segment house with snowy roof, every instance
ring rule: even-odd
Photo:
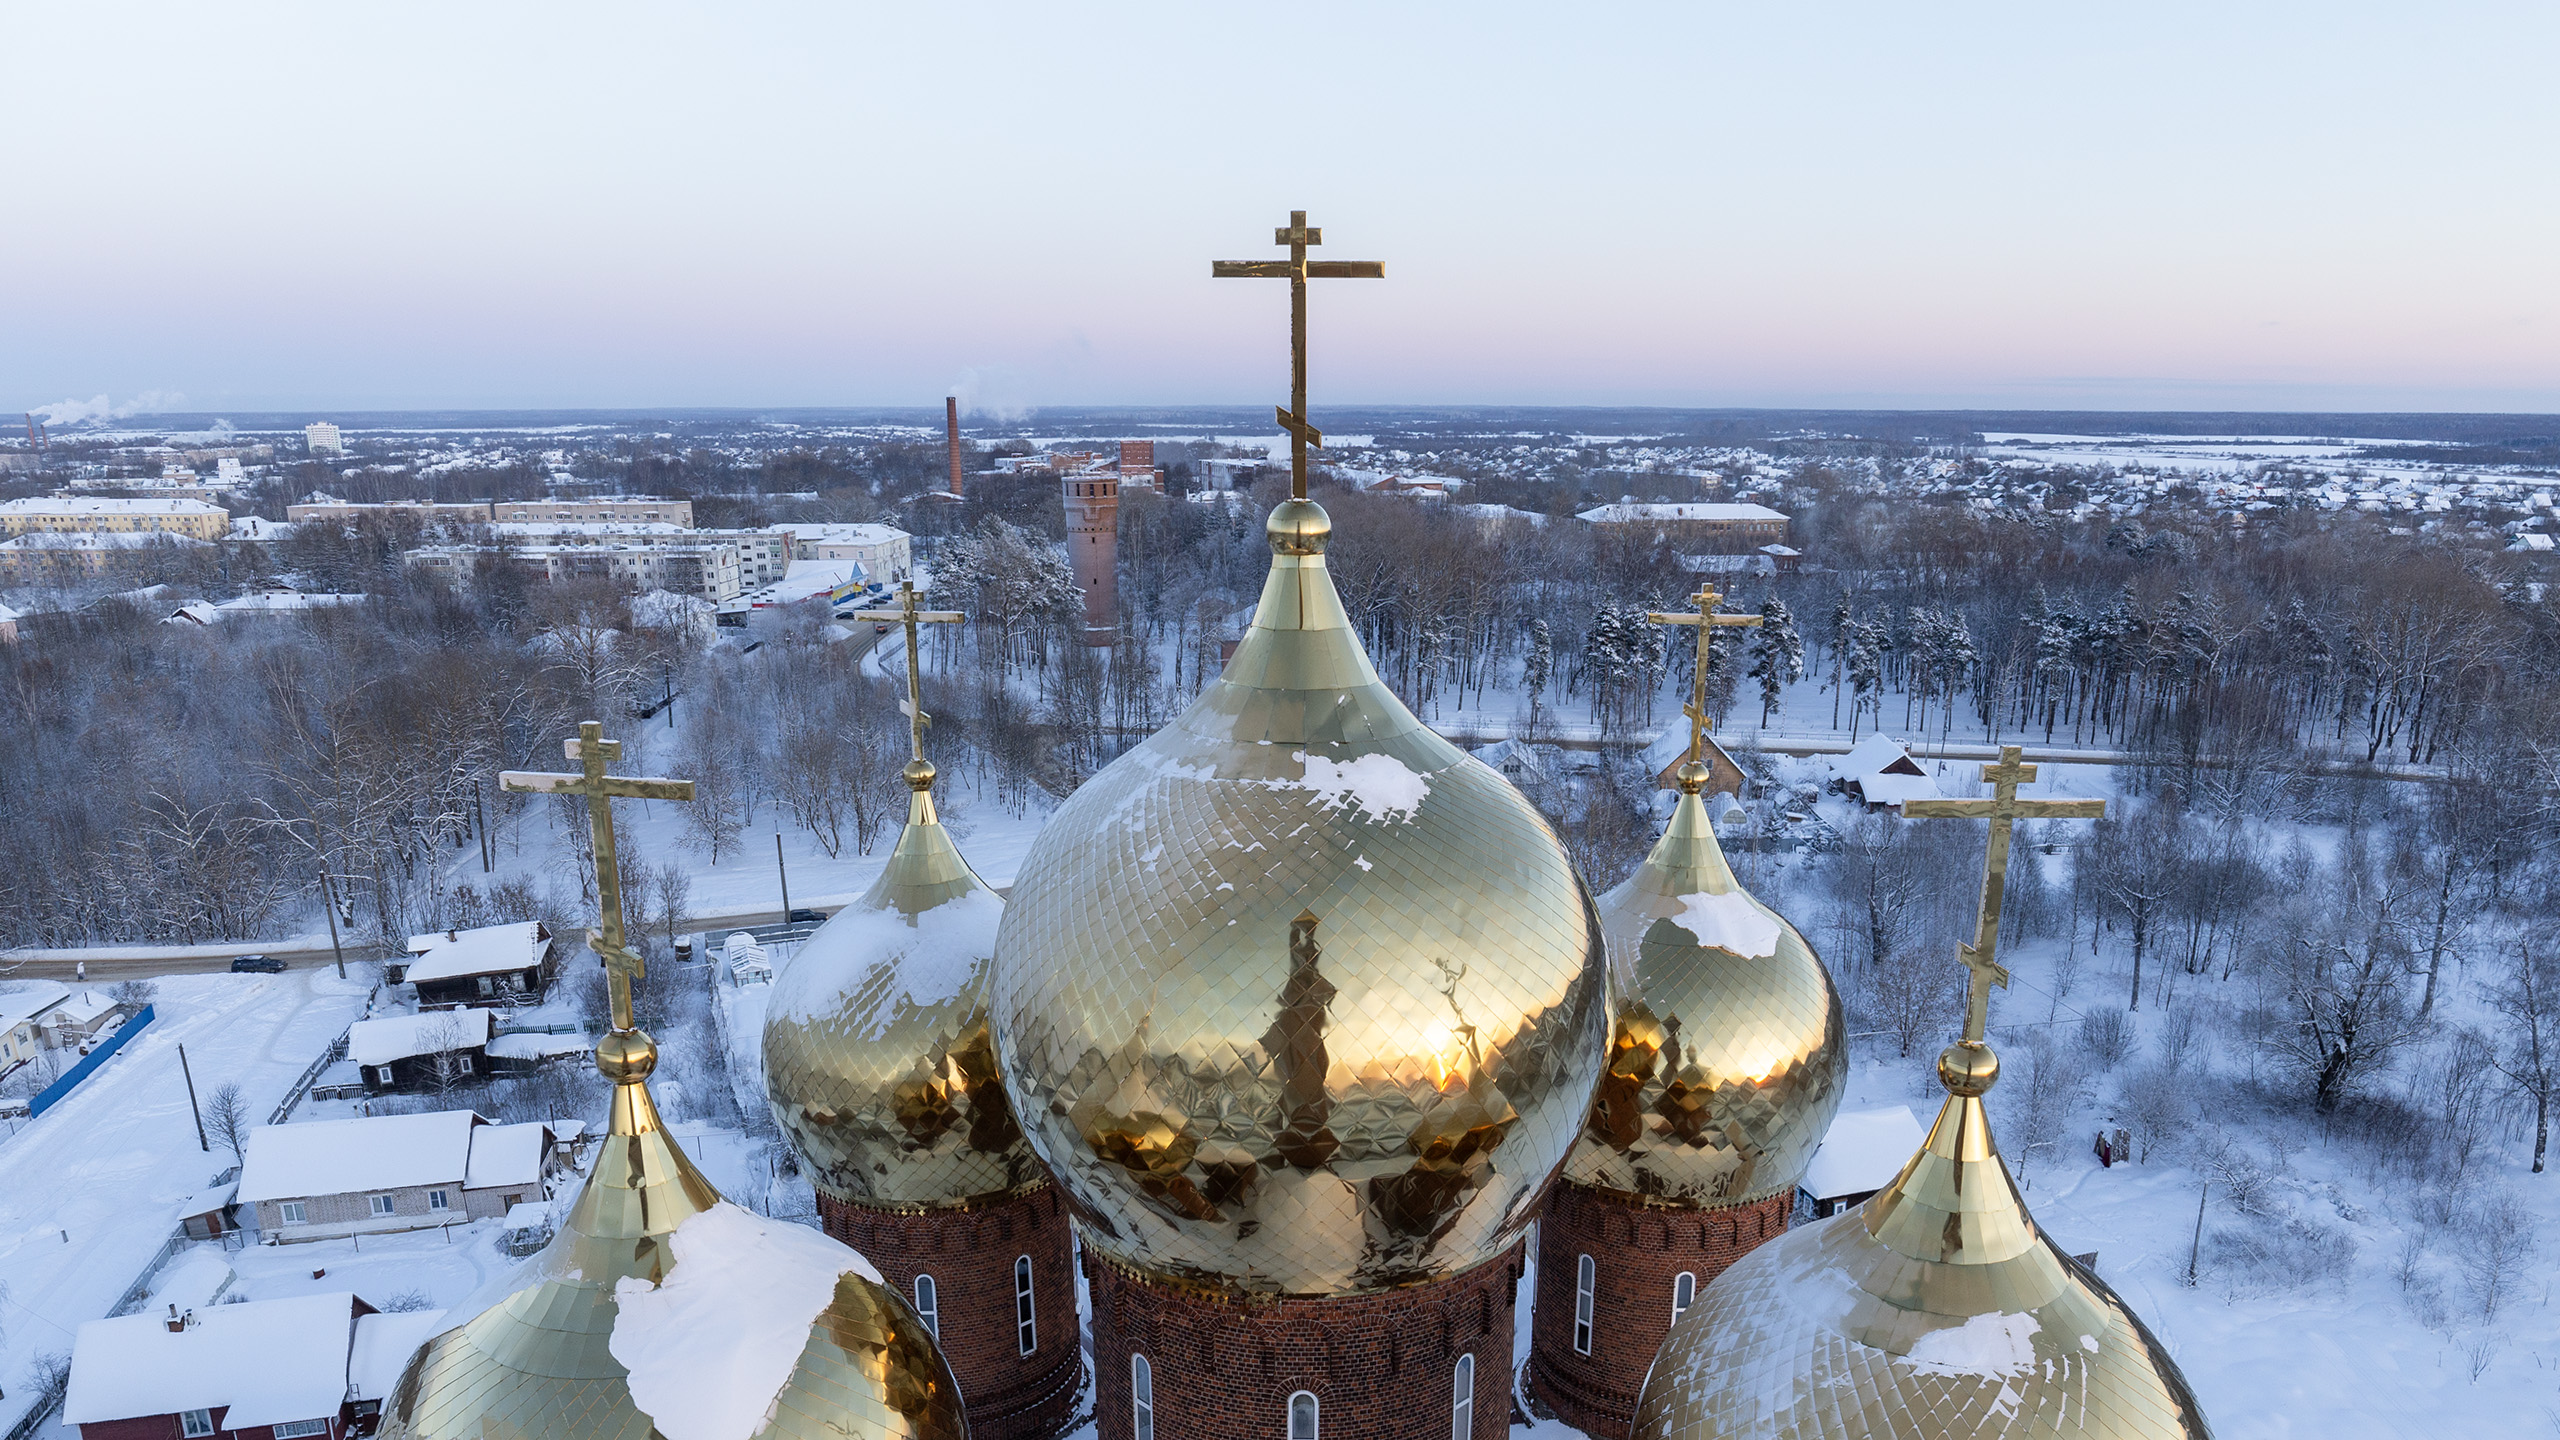
[[[371,1433],[385,1399],[412,1354],[441,1327],[444,1311],[432,1310],[387,1314],[349,1291],[90,1320],[76,1334],[62,1418],[87,1440],[334,1440]]]
[[[270,1242],[293,1242],[425,1228],[503,1216],[515,1205],[544,1200],[551,1180],[562,1168],[548,1126],[538,1123],[498,1125],[466,1109],[415,1114],[259,1126],[251,1132],[237,1191],[238,1204],[253,1208],[258,1228]]]
[[[487,1051],[492,1037],[494,1014],[486,1009],[470,1008],[378,1017],[355,1022],[348,1031],[348,1056],[357,1066],[368,1093],[380,1094],[423,1089],[447,1089],[464,1078],[488,1073]]]
[[[1872,735],[1830,762],[1833,789],[1860,801],[1871,811],[1896,807],[1909,800],[1935,798],[1941,793],[1926,770],[1899,741],[1879,733]]]
[[[42,1026],[48,1010],[68,999],[70,991],[59,985],[41,984],[31,988],[0,993],[0,1075],[32,1060],[40,1050],[52,1047]]]
[[[1678,772],[1688,760],[1690,736],[1686,720],[1666,728],[1643,750],[1640,761],[1656,790],[1677,790]],[[1701,757],[1710,769],[1710,780],[1701,794],[1739,797],[1746,779],[1737,763],[1711,734],[1704,737]]]
[[[409,984],[416,989],[421,1010],[462,1006],[537,1005],[557,963],[556,946],[548,929],[536,920],[509,924],[432,932],[410,937],[405,957],[386,962],[386,981]]]
[[[1837,1113],[1799,1184],[1799,1205],[1818,1219],[1858,1204],[1890,1184],[1925,1141],[1924,1132],[1907,1104]]]

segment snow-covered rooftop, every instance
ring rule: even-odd
[[[412,936],[408,944],[412,954],[418,956],[405,970],[406,981],[443,980],[526,969],[538,963],[546,939],[539,922],[526,922]]]
[[[1840,1112],[1834,1119],[1799,1185],[1819,1200],[1878,1191],[1889,1184],[1922,1145],[1926,1134],[1907,1105],[1896,1105],[1866,1110]]]
[[[44,1014],[68,997],[68,991],[62,986],[49,984],[0,994],[0,1030],[6,1030]]]
[[[878,545],[909,538],[908,533],[891,526],[875,523],[833,523],[795,522],[773,525],[772,530],[791,534],[798,543],[824,542]]]
[[[1622,502],[1600,506],[1578,513],[1576,518],[1591,523],[1660,522],[1785,522],[1789,517],[1781,512],[1758,504],[1730,502],[1635,503]]]
[[[349,1057],[362,1066],[379,1066],[415,1056],[438,1054],[453,1050],[485,1047],[491,1036],[493,1014],[485,1009],[465,1008],[412,1015],[383,1017],[355,1022],[349,1032]]]
[[[536,1122],[478,1127],[472,1136],[464,1185],[467,1190],[515,1184],[539,1185],[551,1138],[545,1125]]]
[[[412,1354],[441,1330],[445,1309],[362,1315],[357,1320],[347,1370],[348,1398],[359,1401],[387,1399]]]
[[[199,500],[184,498],[155,499],[76,496],[45,496],[0,502],[0,516],[117,515],[154,514],[225,515],[223,507]]]
[[[201,1308],[183,1330],[171,1331],[163,1314],[146,1313],[86,1322],[77,1331],[63,1421],[83,1425],[228,1406],[225,1427],[235,1430],[338,1416],[349,1385],[349,1359],[356,1328],[354,1294],[341,1292]]]
[[[458,1183],[468,1171],[473,1128],[487,1123],[469,1110],[258,1126],[250,1134],[238,1195],[244,1203],[442,1183]]]

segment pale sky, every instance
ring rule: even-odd
[[[3,8],[0,410],[103,395],[117,407],[322,408],[933,404],[957,386],[991,411],[1047,404],[1254,403],[1285,399],[1285,285],[1209,279],[1212,258],[1261,258],[1293,206],[1326,230],[1323,257],[1384,260],[1388,279],[1317,285],[1312,348],[1316,402],[2560,411],[2560,6],[2537,4],[1743,5],[109,4]]]

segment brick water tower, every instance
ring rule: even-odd
[[[1118,468],[1100,463],[1069,470],[1061,481],[1071,563],[1077,587],[1083,598],[1083,644],[1106,647],[1113,644],[1117,628],[1116,585],[1116,549],[1121,475]]]

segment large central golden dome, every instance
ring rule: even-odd
[[[1179,719],[1085,784],[1051,820],[1021,867],[999,934],[992,1012],[1003,1076],[1029,1140],[1069,1195],[1086,1243],[1117,1262],[1175,1281],[1267,1294],[1324,1295],[1380,1290],[1453,1275],[1512,1245],[1583,1121],[1605,1056],[1608,1017],[1605,964],[1590,901],[1553,833],[1512,785],[1426,729],[1381,683],[1347,621],[1324,564],[1330,522],[1312,501],[1278,505],[1267,524],[1276,556],[1251,628],[1223,673]]]

